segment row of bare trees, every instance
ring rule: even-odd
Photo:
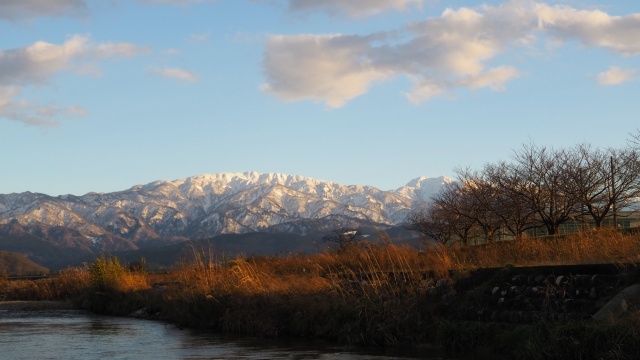
[[[410,226],[425,236],[443,244],[460,242],[465,245],[480,239],[489,243],[501,237],[517,239],[531,231],[552,235],[558,234],[560,226],[570,221],[600,228],[607,219],[612,219],[611,223],[616,224],[621,208],[627,213],[633,200],[640,195],[640,130],[629,142],[626,148],[601,150],[585,144],[566,149],[555,149],[529,144],[514,152],[511,161],[486,164],[482,170],[456,169],[457,181],[449,184],[433,198],[428,208],[412,213],[409,218]]]

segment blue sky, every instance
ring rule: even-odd
[[[396,189],[417,176],[451,176],[456,166],[479,168],[485,163],[508,159],[512,150],[531,141],[543,146],[568,147],[584,142],[600,147],[621,147],[640,125],[640,4],[635,0],[596,3],[588,0],[547,1],[325,0],[39,0],[0,1],[0,193],[31,191],[57,195],[115,191],[161,179],[172,180],[205,173],[257,171],[299,175],[347,184],[369,184],[385,190]]]

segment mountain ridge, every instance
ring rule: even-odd
[[[28,234],[60,245],[77,247],[92,251],[130,250],[159,243],[167,243],[208,236],[259,231],[311,232],[345,226],[366,226],[384,228],[401,224],[412,210],[424,204],[445,184],[452,180],[443,176],[435,178],[419,177],[394,190],[384,191],[368,185],[347,185],[295,175],[251,172],[204,174],[174,180],[159,180],[120,191],[105,193],[91,192],[81,196],[71,195],[52,196],[45,194],[28,192],[0,195],[0,234],[13,235]]]

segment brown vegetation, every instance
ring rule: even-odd
[[[29,275],[39,275],[48,273],[48,269],[30,260],[22,254],[0,251],[0,274],[12,275],[16,274]]]
[[[558,327],[573,327],[570,331],[598,337],[599,354],[611,350],[609,340],[623,342],[622,347],[640,343],[640,335],[623,329],[636,326],[635,317],[615,325],[597,325],[591,322],[577,323],[535,324],[507,332],[502,324],[468,324],[450,319],[441,310],[444,299],[452,295],[456,281],[472,270],[491,267],[599,263],[634,264],[640,262],[640,235],[625,236],[615,231],[599,230],[570,236],[504,241],[469,247],[434,246],[424,251],[402,246],[361,243],[342,251],[312,255],[298,255],[228,259],[206,248],[193,249],[192,256],[167,273],[150,274],[140,267],[126,267],[113,257],[103,257],[84,267],[63,271],[60,276],[34,281],[0,281],[0,297],[4,300],[71,300],[79,307],[102,313],[164,319],[183,326],[205,328],[229,333],[268,336],[303,336],[352,343],[376,344],[382,346],[433,343],[450,352],[484,349],[517,352],[522,342],[541,341],[536,346],[551,347],[544,334],[556,332],[561,337]],[[522,337],[511,345],[506,345],[500,336],[507,338]],[[524,358],[536,358],[532,349]]]
[[[89,287],[89,275],[86,269],[76,268],[72,268],[61,272],[58,276],[45,278],[37,280],[28,280],[12,281],[5,277],[0,279],[0,301],[26,300],[31,301],[60,300],[70,300],[87,291]]]

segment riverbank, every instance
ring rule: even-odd
[[[447,354],[476,353],[504,354],[507,358],[548,359],[633,358],[640,347],[640,314],[633,299],[628,298],[618,306],[619,310],[595,320],[591,317],[624,290],[640,282],[637,264],[640,251],[640,239],[613,232],[596,232],[586,235],[549,239],[532,239],[459,249],[435,248],[424,251],[390,245],[363,244],[343,252],[312,255],[227,259],[210,249],[194,249],[193,256],[166,273],[155,274],[121,265],[117,258],[103,257],[81,269],[72,269],[55,278],[21,283],[0,283],[0,296],[6,299],[71,299],[78,308],[104,314],[159,319],[185,327],[207,329],[222,333],[266,337],[297,337],[328,340],[343,344],[440,349]]]
[[[74,310],[77,306],[71,302],[65,301],[0,301],[0,311],[43,311],[66,310]]]
[[[226,296],[191,298],[179,284],[162,283],[146,292],[123,294],[99,294],[84,300],[83,307],[103,313],[169,321],[180,326],[213,330],[217,332],[265,337],[294,337],[317,338],[352,345],[402,346],[418,348],[438,349],[445,354],[454,355],[473,353],[502,354],[507,358],[534,359],[617,359],[632,358],[640,344],[640,318],[638,293],[632,294],[597,319],[593,316],[626,289],[640,282],[640,277],[636,265],[595,264],[574,266],[510,267],[483,269],[461,273],[452,273],[445,277],[424,280],[430,287],[422,291],[415,288],[415,282],[405,287],[397,284],[395,293],[386,292],[362,281],[341,285],[353,287],[347,295],[325,290],[310,294],[238,294]]]

